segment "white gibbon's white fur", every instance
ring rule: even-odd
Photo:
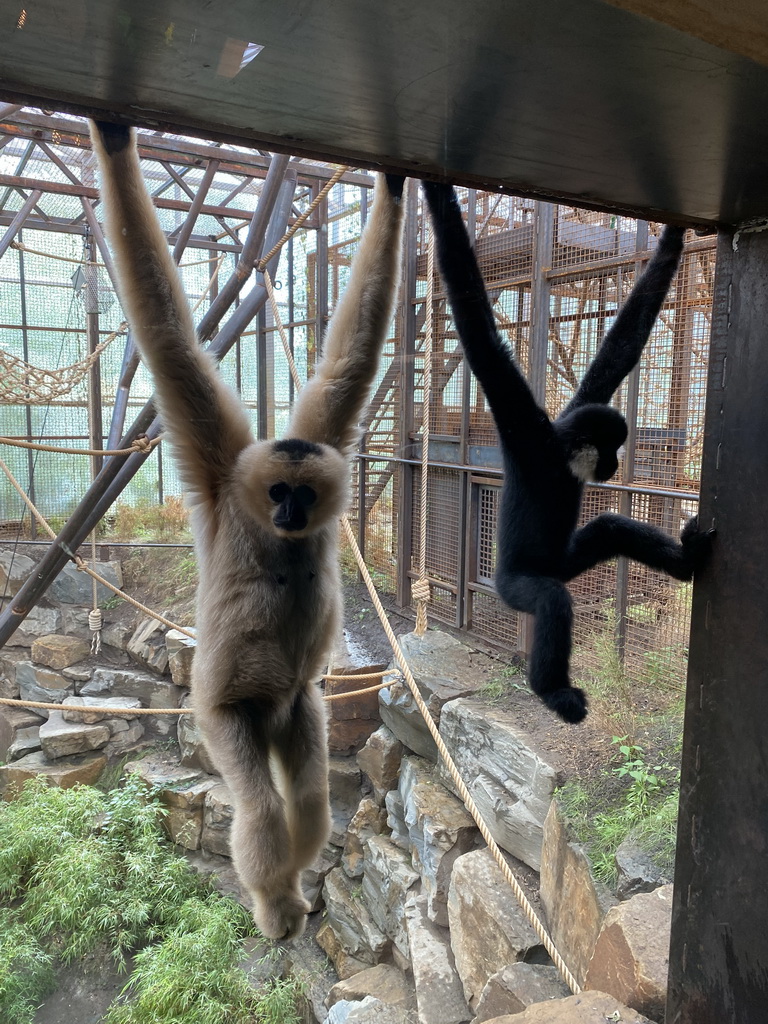
[[[338,518],[348,502],[350,459],[391,316],[398,281],[402,220],[402,178],[380,175],[349,283],[331,319],[317,371],[297,400],[283,441],[254,442],[248,414],[198,343],[186,297],[141,174],[133,129],[100,123],[92,126],[92,141],[100,166],[107,235],[115,254],[123,306],[143,358],[154,376],[157,404],[188,495],[200,574],[197,604],[197,641],[192,686],[195,716],[212,759],[231,790],[235,809],[231,843],[233,860],[240,879],[253,898],[255,923],[270,938],[291,938],[301,934],[309,908],[300,891],[299,872],[313,862],[329,835],[326,722],[317,680],[340,623],[341,605],[338,560]]]

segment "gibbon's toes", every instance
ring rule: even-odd
[[[390,195],[397,201],[399,202],[402,196],[405,180],[405,176],[401,175],[387,173],[385,174],[386,182]]]
[[[307,912],[311,909],[309,903],[297,892],[292,890],[275,893],[267,893],[264,889],[253,893],[254,898],[253,917],[258,928],[265,937],[281,941],[286,941],[299,938],[305,929]]]
[[[580,723],[586,716],[588,703],[586,695],[582,689],[574,687],[564,687],[543,696],[545,704],[565,721],[572,724]]]
[[[130,128],[127,126],[101,121],[94,121],[105,149],[107,153],[111,155],[121,151],[129,144],[130,138]]]

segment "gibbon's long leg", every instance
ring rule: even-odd
[[[379,175],[376,182],[374,204],[352,264],[349,280],[335,308],[323,345],[323,355],[316,372],[298,396],[284,436],[328,444],[346,454],[350,454],[358,438],[358,423],[378,367],[378,359],[392,315],[400,262],[403,210],[402,197],[404,178],[396,175]]]
[[[208,705],[200,716],[207,748],[215,753],[216,766],[232,792],[235,810],[230,839],[232,860],[239,878],[255,901],[254,914],[264,935],[274,939],[295,938],[303,932],[309,905],[301,894],[298,873],[290,854],[291,842],[284,802],[275,785],[269,759],[273,712],[252,701],[244,700],[233,704]]]
[[[328,776],[327,727],[322,697],[316,686],[311,683],[296,696],[287,724],[273,735],[273,746],[282,767],[288,827],[294,868],[300,870],[311,865],[327,841],[331,825],[329,806]]]
[[[494,315],[464,223],[453,186],[423,181],[422,186],[430,211],[437,244],[437,252],[441,273],[446,286],[459,336],[469,365],[482,387],[491,409],[504,446],[517,455],[529,457],[538,450],[539,445],[552,443],[552,428],[546,413],[538,406],[528,385],[515,363],[511,351],[496,329]]]
[[[497,571],[495,583],[499,595],[511,607],[534,616],[534,635],[532,648],[528,660],[528,675],[531,688],[548,706],[567,722],[576,723],[584,719],[587,712],[587,701],[583,690],[572,686],[569,677],[569,662],[572,644],[572,625],[573,617],[571,597],[563,583],[553,578],[508,572],[502,569]]]
[[[684,525],[679,542],[651,524],[641,523],[616,513],[603,513],[590,521],[574,533],[567,553],[563,580],[570,580],[600,563],[621,555],[652,568],[666,573],[674,578],[686,581],[691,579],[696,569],[702,565],[711,549],[712,539],[710,534],[698,532],[698,519],[694,516]]]
[[[563,411],[562,416],[582,405],[592,403],[607,404],[624,379],[639,361],[678,267],[683,247],[684,228],[668,224],[663,230],[656,250],[604,338],[574,396]]]
[[[199,346],[186,296],[141,173],[134,129],[98,122],[91,125],[92,144],[99,163],[107,234],[118,267],[120,298],[143,359],[154,377],[157,403],[192,504],[199,504],[215,497],[220,482],[228,477],[237,455],[253,440],[248,417],[234,393],[225,385],[212,360]]]

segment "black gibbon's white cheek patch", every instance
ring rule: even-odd
[[[568,464],[570,472],[580,481],[585,482],[594,480],[599,457],[599,453],[596,447],[592,446],[585,446],[575,451]]]

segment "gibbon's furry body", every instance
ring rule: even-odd
[[[578,723],[587,713],[585,692],[571,685],[569,674],[573,606],[565,583],[599,563],[621,554],[682,580],[689,580],[710,549],[711,537],[699,531],[695,518],[685,523],[679,543],[655,527],[612,513],[601,514],[577,530],[584,482],[609,480],[618,467],[617,451],[628,436],[624,416],[607,404],[625,377],[638,362],[678,266],[683,244],[683,228],[666,226],[656,251],[607,333],[572,400],[554,422],[536,402],[509,349],[496,330],[492,310],[452,186],[423,183],[435,230],[439,263],[466,358],[485,393],[498,430],[503,455],[505,476],[498,518],[496,590],[509,607],[535,616],[534,636],[529,662],[530,687],[564,720]]]
[[[200,575],[197,606],[197,642],[192,683],[196,719],[213,760],[232,791],[235,810],[231,844],[237,875],[253,897],[255,921],[266,936],[285,939],[302,933],[308,908],[299,888],[299,871],[314,861],[329,833],[326,724],[321,696],[315,684],[341,620],[338,562],[338,519],[349,498],[349,460],[392,313],[398,279],[403,178],[378,176],[374,203],[346,289],[331,320],[318,370],[297,399],[284,440],[255,443],[246,411],[198,344],[184,291],[141,175],[133,131],[99,122],[91,131],[100,166],[107,230],[118,266],[122,301],[144,360],[154,375],[158,407],[188,493]]]

